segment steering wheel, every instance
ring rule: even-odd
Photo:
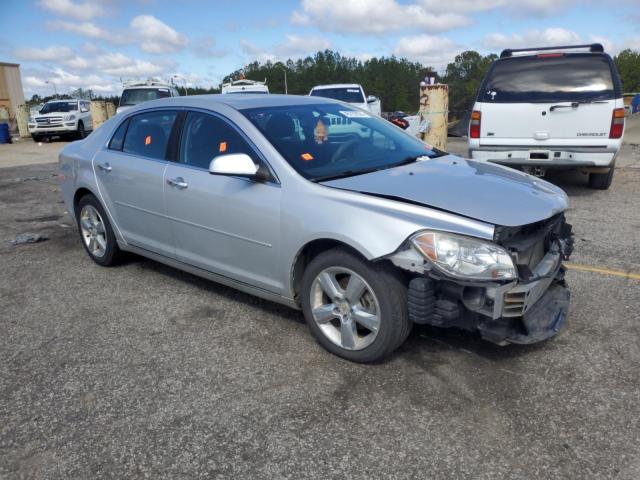
[[[341,145],[335,152],[332,156],[329,162],[331,164],[337,163],[341,160],[343,155],[348,151],[355,147],[361,140],[354,138],[349,140]]]

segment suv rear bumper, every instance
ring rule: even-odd
[[[542,167],[546,169],[565,169],[594,167],[599,168],[612,166],[618,152],[606,149],[572,148],[563,147],[555,148],[540,148],[520,149],[512,147],[499,148],[493,147],[485,147],[483,148],[473,148],[469,150],[469,157],[475,160],[485,161],[513,167]]]

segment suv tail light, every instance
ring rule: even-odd
[[[613,139],[617,139],[621,138],[623,133],[624,127],[624,121],[625,113],[623,108],[617,108],[613,110],[612,119],[609,138]]]
[[[481,111],[472,111],[469,127],[469,138],[480,138],[481,116]]]

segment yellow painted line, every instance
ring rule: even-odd
[[[567,267],[570,270],[590,272],[598,273],[602,274],[622,277],[630,279],[640,280],[640,273],[634,273],[608,269],[585,265],[564,262],[563,265]]]

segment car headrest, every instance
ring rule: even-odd
[[[295,131],[295,124],[291,116],[285,113],[274,113],[269,119],[266,125],[266,133],[275,138],[280,138],[289,137],[293,135]]]

